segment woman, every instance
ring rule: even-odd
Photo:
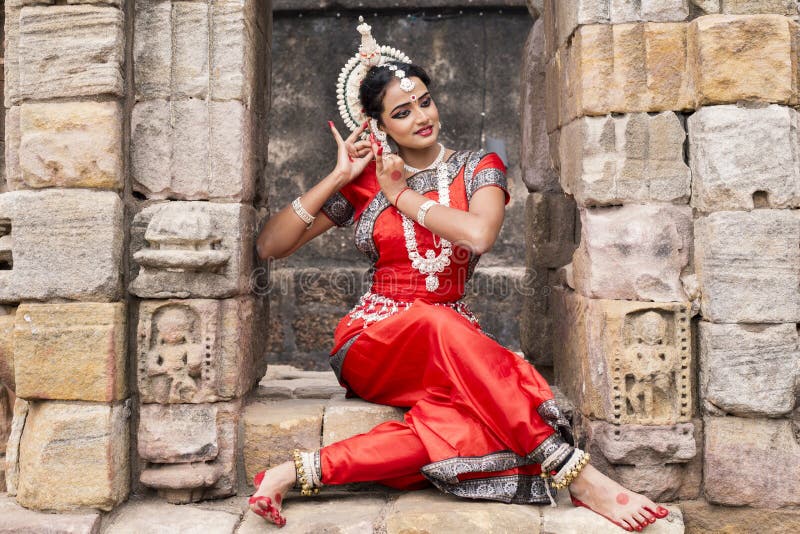
[[[536,369],[486,334],[463,302],[464,286],[481,254],[490,250],[501,228],[508,197],[504,165],[496,154],[448,149],[437,142],[441,126],[428,75],[395,49],[378,48],[366,24],[359,26],[363,40],[356,67],[344,70],[339,92],[349,119],[368,117],[344,140],[332,123],[328,123],[338,146],[337,164],[331,173],[267,222],[257,240],[260,258],[284,258],[331,227],[356,224],[355,245],[373,261],[371,288],[335,329],[331,363],[348,396],[357,396],[371,402],[410,408],[402,422],[386,422],[368,432],[310,452],[295,451],[295,461],[284,463],[256,476],[257,491],[249,501],[252,511],[279,525],[286,524],[280,512],[283,495],[295,485],[307,496],[325,485],[372,481],[400,489],[417,489],[430,485],[457,496],[523,503],[552,503],[551,487],[568,487],[574,504],[586,506],[627,530],[641,530],[669,512],[645,497],[627,490],[589,465],[589,455],[574,447],[569,424],[553,401],[552,391]],[[398,154],[389,153],[388,137],[398,146]],[[369,139],[358,140],[369,126]],[[384,61],[386,54],[402,61]]]

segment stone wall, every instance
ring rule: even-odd
[[[656,499],[688,500],[684,517],[689,530],[709,528],[713,522],[752,524],[769,507],[777,525],[797,520],[790,508],[800,503],[800,445],[797,437],[800,364],[797,324],[800,319],[800,230],[796,119],[798,92],[796,37],[798,33],[796,2],[722,1],[617,2],[606,0],[548,0],[528,40],[528,94],[546,89],[545,105],[531,98],[525,102],[530,131],[523,173],[533,187],[529,224],[545,226],[528,232],[533,251],[552,251],[552,236],[579,236],[572,256],[558,255],[549,312],[554,331],[551,341],[556,385],[575,403],[577,431],[599,467],[621,482]],[[565,203],[574,204],[580,219],[579,233],[572,221]],[[749,506],[726,519],[721,506]]]
[[[518,322],[514,319],[522,312],[520,293],[526,289],[523,234],[526,191],[521,178],[519,123],[517,105],[519,97],[519,65],[523,44],[532,22],[523,2],[482,2],[475,5],[494,7],[475,8],[471,2],[415,2],[415,10],[395,9],[396,2],[337,2],[342,9],[304,10],[334,4],[322,2],[276,2],[273,45],[273,86],[268,169],[271,212],[279,210],[330,172],[335,164],[335,144],[326,123],[333,119],[342,133],[346,130],[336,108],[335,81],[341,68],[355,52],[360,41],[354,22],[360,12],[347,8],[373,9],[366,14],[378,42],[390,44],[406,52],[413,60],[428,70],[441,116],[444,144],[460,150],[499,147],[506,159],[512,200],[508,203],[504,227],[493,249],[483,257],[466,294],[484,328],[513,350],[521,350]],[[354,248],[351,228],[332,229],[288,258],[274,262],[271,283],[270,362],[290,363],[308,369],[329,369],[327,359],[336,322],[349,311],[363,291],[368,260]]]

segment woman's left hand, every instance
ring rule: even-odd
[[[382,149],[372,133],[370,133],[370,138],[371,146],[376,162],[376,172],[379,185],[384,194],[392,205],[400,191],[407,186],[407,182],[404,176],[404,162],[400,156],[396,154],[383,154]]]

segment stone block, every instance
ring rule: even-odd
[[[122,10],[112,7],[83,5],[23,6],[19,16],[19,32],[16,62],[12,67],[19,69],[18,93],[11,99],[43,99],[59,97],[79,97],[106,94],[123,97],[124,91],[123,69],[124,53],[124,16]]]
[[[525,267],[479,267],[475,270],[465,289],[464,300],[478,319],[481,329],[511,351],[520,352],[519,322],[507,319],[511,317],[518,317],[522,314],[523,297],[531,291],[526,284],[527,280]]]
[[[281,531],[286,534],[300,534],[314,532],[329,534],[373,534],[381,531],[377,526],[386,503],[383,498],[372,496],[355,496],[351,495],[346,497],[305,500],[284,500],[283,510],[291,519]],[[261,534],[264,529],[264,519],[248,510],[236,534]]]
[[[695,98],[697,107],[717,103],[729,103],[744,100],[757,100],[776,103],[797,104],[797,83],[796,38],[798,31],[797,23],[781,15],[708,15],[696,19],[688,25],[689,39],[689,69],[694,82]]]
[[[19,144],[12,149],[18,159],[7,174],[10,189],[57,187],[68,187],[118,190],[122,188],[124,176],[122,142],[123,119],[121,105],[117,102],[61,102],[57,103],[24,103],[20,108],[19,131],[9,137],[9,141]]]
[[[798,332],[795,324],[719,324],[699,321],[699,368],[700,394],[705,412],[714,415],[730,414],[739,416],[772,417],[787,416],[794,409],[800,381],[800,349],[798,345]]]
[[[312,450],[320,448],[321,442],[324,402],[312,400],[292,400],[279,402],[253,402],[247,405],[244,412],[244,462],[247,480],[251,482],[256,473],[291,459],[293,449]]]
[[[138,267],[129,288],[132,293],[143,298],[222,298],[250,293],[250,276],[254,266],[256,225],[255,212],[251,206],[238,204],[176,201],[156,203],[146,207],[134,216],[131,231],[132,260]]]
[[[21,533],[32,534],[98,534],[100,530],[100,513],[64,514],[55,514],[39,512],[24,508],[7,496],[0,495],[0,515],[3,519],[0,525],[0,534],[17,534]]]
[[[26,399],[80,400],[84,401],[109,402],[124,399],[127,395],[126,370],[125,303],[23,303],[17,309],[14,339],[16,390],[17,395]]]
[[[537,534],[540,532],[541,517],[538,507],[527,505],[512,505],[493,502],[471,502],[467,499],[459,499],[429,490],[406,493],[400,496],[389,508],[385,516],[386,534],[402,534],[414,532],[444,533],[455,532],[478,532],[490,534],[521,533]]]
[[[782,419],[774,420],[727,417],[705,417],[704,481],[705,495],[708,501],[716,504],[776,508],[800,505],[800,446],[791,420]]]
[[[0,383],[13,392],[15,388],[14,349],[14,332],[16,313],[16,308],[9,308],[6,315],[0,315]],[[11,404],[13,407],[13,400]]]
[[[19,445],[19,483],[17,489],[17,501],[26,508],[58,511],[88,507],[109,510],[127,498],[129,486],[128,446],[128,409],[120,405],[115,405],[48,401],[31,403]]]
[[[684,145],[686,134],[680,119],[674,112],[666,111],[656,114],[632,113],[619,116],[585,117],[577,119],[562,128],[558,148],[562,187],[582,206],[611,205],[657,202],[683,204],[688,202],[690,195],[690,171],[684,160]]]
[[[137,346],[137,380],[141,403],[201,403],[232,399],[243,396],[264,373],[266,365],[262,337],[265,320],[264,300],[247,296],[230,299],[181,299],[147,300],[139,302]]]
[[[130,500],[104,520],[103,534],[153,534],[171,532],[186,534],[233,534],[239,521],[239,514],[220,510],[207,509],[189,506],[180,506],[169,504],[153,499]]]
[[[684,501],[680,503],[687,531],[692,534],[716,534],[722,532],[757,532],[761,534],[783,534],[800,531],[800,510],[784,509],[765,509],[735,506],[722,506],[712,505],[702,500]]]
[[[724,0],[722,8],[722,12],[728,14],[776,14],[790,16],[795,16],[799,13],[796,0]]]
[[[555,288],[553,292],[554,313],[553,346],[556,384],[582,414],[590,418],[620,424],[668,425],[690,421],[693,407],[689,302],[669,302],[657,303],[587,298],[569,289]]]
[[[23,431],[29,410],[29,403],[22,399],[17,398],[14,403],[13,418],[11,424],[9,435],[5,450],[5,475],[6,489],[9,496],[16,496],[19,482],[19,460],[20,444]]]
[[[694,221],[695,249],[695,267],[701,290],[701,306],[704,319],[712,322],[775,323],[800,322],[800,288],[797,283],[800,272],[800,219],[790,210],[759,209],[748,212],[728,211],[715,212]]]
[[[649,204],[631,204],[622,206],[591,208],[579,208],[581,219],[581,241],[573,256],[573,278],[576,290],[587,297],[664,302],[688,300],[680,277],[692,254],[692,209],[688,206]]]
[[[547,76],[552,79],[548,86],[549,105],[558,104],[548,118],[548,131],[552,131],[583,115],[605,115],[611,113],[674,111],[694,109],[694,96],[687,61],[687,25],[680,23],[648,23],[604,24],[582,26],[575,31],[571,46],[561,48],[549,62]],[[556,102],[551,99],[554,93],[562,93]]]
[[[583,448],[591,453],[594,466],[632,491],[642,493],[655,501],[670,501],[692,492],[693,499],[697,497],[702,464],[700,451],[702,447],[701,421],[666,425],[616,425],[601,421],[592,421],[580,417],[580,423],[576,426],[579,442]]]
[[[131,158],[134,189],[152,199],[221,200],[249,203],[252,199],[255,186],[256,170],[253,165],[251,138],[253,133],[252,114],[238,101],[208,101],[200,99],[175,100],[171,101],[159,99],[137,103],[133,108],[131,120]],[[204,4],[182,2],[181,5],[208,7]]]
[[[521,77],[521,151],[520,158],[522,170],[522,179],[529,191],[558,192],[561,188],[558,182],[558,175],[550,159],[550,150],[546,124],[546,98],[544,98],[546,88],[545,69],[546,62],[544,47],[544,21],[540,18],[533,25],[525,44]]]
[[[212,0],[208,2],[189,2],[154,0],[140,0],[135,3],[135,35],[133,49],[137,100],[160,98],[193,98],[215,100],[237,100],[251,106],[251,100],[257,95],[256,86],[263,81],[263,55],[269,48],[259,10],[261,3],[255,0],[232,2],[225,0]]]
[[[236,452],[239,448],[238,441],[238,429],[241,407],[241,403],[237,401],[206,404],[147,404],[140,407],[140,423],[138,433],[138,449],[140,457],[146,461],[140,476],[141,483],[158,490],[159,495],[169,502],[175,504],[183,504],[204,499],[227,497],[235,494],[238,483],[236,464]]]
[[[712,211],[763,208],[783,208],[800,206],[800,163],[796,148],[800,142],[798,138],[798,113],[794,109],[773,104],[766,107],[752,108],[729,105],[703,107],[688,118],[688,126],[692,175],[692,206],[704,212]]]
[[[325,407],[323,423],[322,446],[326,446],[361,433],[366,433],[379,424],[389,421],[403,421],[405,410],[395,407],[376,404],[357,399],[335,399]]]
[[[0,265],[0,302],[18,302],[24,300],[45,300],[59,298],[74,300],[105,302],[118,300],[121,294],[121,276],[123,228],[123,205],[118,195],[112,192],[78,190],[49,189],[40,191],[16,191],[0,194],[0,251],[4,260]]]
[[[332,372],[320,373],[325,374],[325,378],[298,378],[277,380],[264,378],[260,382],[256,393],[259,397],[271,399],[309,398],[324,399],[329,399],[342,393],[343,389]]]

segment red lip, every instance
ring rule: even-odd
[[[426,137],[432,135],[433,131],[433,127],[429,126],[424,128],[417,131],[416,134]]]

